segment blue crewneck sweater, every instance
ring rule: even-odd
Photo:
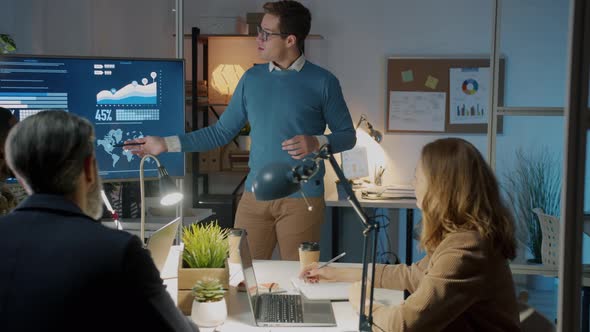
[[[252,183],[258,171],[270,162],[285,162],[292,166],[300,165],[302,160],[294,160],[281,146],[283,141],[297,135],[323,135],[327,125],[332,134],[326,135],[333,153],[337,153],[352,148],[356,142],[355,130],[337,78],[325,69],[306,61],[302,69],[298,72],[294,70],[269,70],[268,64],[255,65],[243,75],[235,90],[229,105],[214,125],[180,136],[181,150],[185,152],[198,151],[206,151],[229,143],[238,133],[248,120],[251,127],[251,147],[249,163],[250,172],[246,180],[245,187],[246,191],[252,191]],[[301,186],[306,196],[313,197],[324,196],[323,178],[325,171],[323,164],[315,177]],[[302,197],[299,192],[289,197]]]

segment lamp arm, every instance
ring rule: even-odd
[[[145,244],[145,198],[144,177],[144,162],[147,158],[151,158],[156,161],[157,167],[161,167],[160,161],[154,156],[150,154],[145,154],[142,158],[140,162],[140,203],[141,207],[140,218],[140,238],[144,246]]]
[[[104,190],[105,189],[101,190],[101,195],[103,202],[107,209],[111,214],[113,221],[115,225],[117,230],[123,230],[123,228],[119,219],[118,213],[113,209],[108,199]]]
[[[355,130],[359,128],[362,123],[362,122],[367,120],[365,114],[362,114],[356,126],[355,125]]]
[[[377,249],[377,242],[379,227],[378,223],[370,222],[354,193],[351,186],[333,155],[329,151],[329,146],[323,146],[316,158],[325,158],[329,159],[330,163],[347,194],[347,199],[359,217],[365,229],[363,231],[363,253],[361,285],[361,293],[359,311],[359,331],[367,332],[372,331],[372,327],[373,323],[372,319],[375,273],[375,260]],[[371,263],[371,274],[369,298],[369,308],[368,313],[365,313],[365,305],[367,294],[367,286],[368,264]],[[373,239],[372,252],[369,254],[369,236],[373,231]]]
[[[343,186],[347,195],[347,199],[351,204],[353,208],[358,215],[364,227],[366,228],[365,231],[374,226],[369,223],[368,218],[362,209],[360,203],[356,197],[348,180],[345,176],[342,170],[335,159],[331,153],[329,153],[328,156],[330,163],[340,182]]]

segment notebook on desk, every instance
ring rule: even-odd
[[[411,199],[415,199],[415,193],[414,189],[410,186],[406,186],[396,185],[397,186],[377,187],[372,187],[366,188],[361,191],[362,197],[363,199],[374,200],[388,200]]]
[[[309,327],[312,326],[336,326],[336,322],[331,303],[330,301],[311,301],[307,299],[299,294],[285,294],[259,293],[258,286],[254,271],[251,254],[245,232],[242,232],[239,249],[246,292],[249,301],[249,307],[256,325],[261,326]]]
[[[349,289],[352,284],[351,282],[333,282],[311,283],[307,283],[303,280],[297,277],[295,277],[290,280],[294,287],[300,291],[302,295],[311,300],[320,300],[343,301],[347,301],[349,298]]]
[[[301,279],[297,278],[292,278],[292,283],[305,297],[311,300],[321,300],[344,301],[349,301],[349,290],[353,283],[349,282],[336,282],[306,283]],[[396,305],[402,302],[404,298],[403,291],[379,288],[374,288],[374,301],[386,305]]]

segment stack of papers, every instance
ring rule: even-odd
[[[308,299],[313,300],[330,300],[334,301],[343,300],[348,300],[349,294],[349,289],[352,283],[348,282],[333,282],[311,283],[305,283],[301,278],[296,277],[291,279],[293,286],[303,295]]]
[[[367,188],[362,191],[362,198],[365,199],[415,199],[415,195],[414,188],[409,185],[390,185],[392,186],[375,187]]]

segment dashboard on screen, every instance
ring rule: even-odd
[[[94,124],[96,137],[95,146],[100,176],[105,180],[139,179],[140,158],[116,146],[124,141],[149,135],[168,136],[184,133],[184,63],[182,59],[150,59],[32,56],[0,55],[0,106],[9,109],[19,121],[42,110],[65,110],[86,118]],[[184,153],[166,153],[157,157],[172,176],[184,176]],[[145,177],[158,176],[155,160],[147,159],[144,163]]]

